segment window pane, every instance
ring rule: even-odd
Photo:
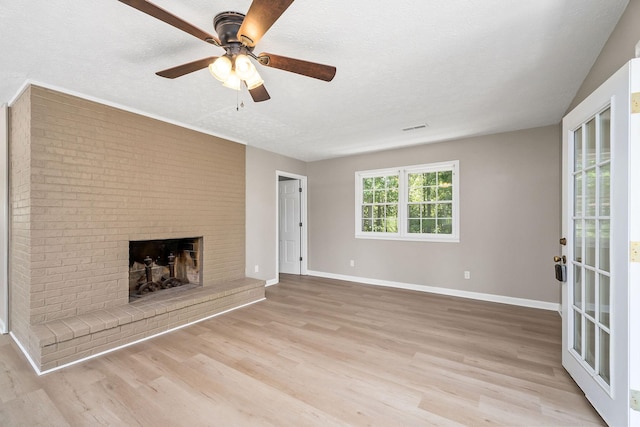
[[[437,232],[440,234],[451,234],[452,232],[452,220],[450,219],[438,219],[437,224],[438,224],[437,228]]]
[[[610,159],[610,110],[609,108],[600,114],[600,162],[606,161]]]
[[[596,232],[595,225],[595,220],[585,220],[585,259],[584,263],[590,266],[595,267],[596,242],[595,233]]]
[[[596,331],[595,324],[589,320],[585,320],[585,351],[584,358],[587,363],[593,368],[595,368],[595,341]]]
[[[597,169],[593,168],[586,171],[585,206],[585,216],[596,216],[596,170]]]
[[[438,206],[437,213],[439,218],[451,218],[452,216],[452,205],[447,203],[448,204],[441,203],[436,206]]]
[[[578,354],[582,355],[582,317],[580,313],[574,310],[574,333],[573,348]]]
[[[609,272],[610,270],[610,220],[602,220],[598,222],[600,226],[599,235],[599,269]]]
[[[583,217],[583,204],[582,183],[582,177],[583,177],[582,173],[574,175],[574,215],[579,217]]]
[[[422,221],[422,233],[425,233],[432,234],[436,233],[436,220],[434,219],[426,219]]]
[[[419,204],[409,204],[408,206],[408,210],[409,218],[420,218],[421,216],[421,212],[420,214],[421,209],[421,205]]]
[[[581,263],[583,255],[582,254],[583,240],[582,221],[577,219],[574,223],[574,260]]]
[[[600,329],[599,356],[599,375],[605,382],[605,383],[610,385],[610,337],[608,333]]]
[[[573,296],[573,303],[577,308],[582,309],[582,267],[578,266],[579,265],[574,265],[574,273]]]
[[[608,276],[600,274],[599,277],[599,320],[601,324],[608,328],[610,327],[610,279]]]
[[[452,181],[452,172],[450,171],[443,171],[438,173],[438,185],[441,187],[446,187],[451,185]]]
[[[397,218],[398,214],[398,209],[397,205],[393,204],[387,204],[386,207],[386,215],[387,219],[393,218]]]
[[[363,206],[362,209],[362,217],[363,219],[372,218],[373,216],[373,210],[372,206]]]
[[[397,228],[398,221],[397,223],[397,218],[390,218],[388,219],[387,220],[387,226],[386,231],[394,233],[398,231],[398,226]]]
[[[585,127],[586,157],[586,167],[596,164],[596,133],[595,129],[596,125],[595,118],[588,121]]]
[[[421,231],[421,224],[419,219],[409,219],[408,222],[408,232],[411,233],[420,233]]]
[[[438,197],[437,192],[437,188],[435,187],[425,187],[423,191],[424,195],[424,200],[427,201],[436,201]]]
[[[423,205],[423,218],[436,218],[436,205],[432,204],[427,204]]]
[[[424,174],[425,178],[424,183],[424,185],[435,186],[437,185],[437,172],[430,172]]]
[[[397,233],[398,199],[399,181],[397,175],[370,177],[362,178],[362,197],[361,216],[362,214],[361,232],[392,232]],[[395,220],[395,223],[387,221],[388,219]]]
[[[607,164],[600,167],[600,189],[599,214],[602,216],[610,216],[610,196],[611,198],[610,189],[610,164]]]
[[[448,201],[452,200],[453,195],[452,188],[450,187],[439,187],[438,190],[437,200],[442,201]]]
[[[373,189],[373,178],[363,178],[363,189],[365,190],[369,190]]]
[[[595,272],[591,270],[585,269],[585,312],[589,315],[595,318]]]
[[[582,145],[583,147],[582,138],[582,127],[574,132],[574,171],[582,170]]]
[[[409,190],[409,202],[420,202],[424,201],[424,195],[422,189],[422,187],[411,187]]]

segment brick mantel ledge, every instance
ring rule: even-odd
[[[163,298],[142,298],[123,306],[100,310],[68,318],[48,322],[32,326],[29,353],[41,372],[49,370],[100,353],[191,323],[210,317],[222,312],[265,299],[265,281],[249,278],[242,278],[213,286],[201,287],[185,290],[174,288],[163,291]]]

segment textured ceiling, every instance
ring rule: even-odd
[[[258,67],[272,100],[254,104],[246,90],[239,93],[221,86],[205,69],[173,80],[155,76],[156,71],[224,52],[219,49],[115,0],[0,0],[0,103],[11,101],[28,81],[120,106],[242,143],[308,161],[403,146],[547,125],[559,122],[622,13],[629,0],[406,0],[399,2],[376,0],[295,1],[257,45],[256,54],[263,51],[337,66],[336,78],[329,83],[266,67]],[[218,12],[230,10],[246,13],[251,0],[157,0],[153,3],[212,34],[212,19]],[[410,131],[401,130],[422,125],[428,126]]]

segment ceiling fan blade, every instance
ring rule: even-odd
[[[238,31],[237,38],[249,47],[254,47],[262,37],[269,29],[273,24],[295,0],[253,0],[240,28]]]
[[[171,79],[173,79],[207,67],[218,57],[213,56],[194,61],[174,67],[157,72],[155,73],[159,76]]]
[[[145,0],[118,0],[123,3],[173,26],[204,41],[220,46],[219,40],[214,36],[198,28],[167,11]]]
[[[270,96],[267,91],[264,85],[265,84],[263,84],[253,89],[250,89],[249,92],[254,102],[260,102],[265,101],[270,99]],[[246,81],[245,84],[246,86]]]
[[[326,81],[331,81],[334,77],[336,73],[336,67],[320,64],[302,60],[285,57],[268,53],[261,53],[258,57],[258,61],[263,65],[270,67],[279,69]]]

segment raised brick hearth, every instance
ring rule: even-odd
[[[133,342],[245,305],[262,300],[265,294],[263,281],[247,278],[228,282],[220,286],[185,290],[175,288],[166,290],[160,299],[151,297],[136,301],[124,306],[95,311],[65,319],[48,322],[34,326],[32,348],[28,351],[40,361],[40,370],[47,370]]]
[[[27,352],[38,369],[46,370],[264,298],[264,283],[245,278],[245,146],[101,104],[36,86],[29,86],[10,107],[10,191],[11,195],[10,288],[10,328],[13,335]],[[165,301],[154,296],[130,303],[129,246],[132,241],[186,238],[198,235],[202,246],[198,268],[203,286],[193,289],[166,289]]]

